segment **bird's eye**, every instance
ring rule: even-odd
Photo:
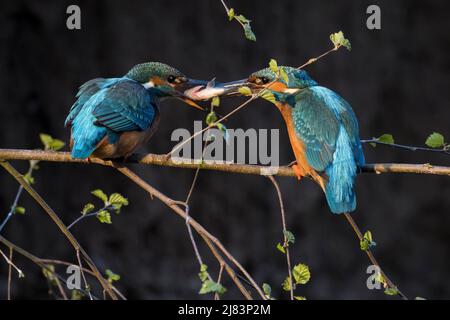
[[[269,81],[270,80],[266,77],[262,77],[260,78],[263,84],[267,84]]]
[[[172,75],[170,75],[167,79],[168,82],[170,83],[174,83],[176,81],[176,77]]]

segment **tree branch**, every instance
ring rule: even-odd
[[[146,154],[135,154],[127,159],[125,163],[137,163],[141,164],[193,169],[198,169],[200,163],[201,170],[212,170],[233,173],[259,175],[267,175],[297,177],[291,167],[285,166],[277,167],[275,173],[272,168],[265,166],[241,164],[215,163],[208,161],[201,163],[200,160],[184,161],[175,161],[172,159],[167,159],[166,155]],[[53,162],[78,163],[85,164],[97,164],[111,166],[115,163],[124,163],[120,161],[115,161],[103,160],[96,158],[86,160],[72,159],[69,152],[62,152],[31,150],[7,149],[0,149],[0,160],[35,160]],[[450,167],[440,166],[436,166],[428,164],[385,163],[376,163],[372,164],[367,164],[362,168],[362,172],[379,174],[384,173],[405,173],[426,174],[450,176]]]

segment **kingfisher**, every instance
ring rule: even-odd
[[[201,96],[227,94],[234,95],[238,92],[237,87],[248,86],[254,94],[264,90],[273,94],[272,102],[280,111],[286,125],[290,141],[296,162],[292,167],[298,179],[308,176],[318,183],[324,191],[329,208],[335,214],[348,213],[356,210],[355,178],[360,168],[364,165],[365,161],[360,139],[358,122],[354,112],[348,102],[332,90],[319,85],[303,70],[285,66],[284,69],[287,77],[280,77],[269,68],[261,70],[250,75],[247,79],[226,83],[217,83],[214,91],[205,89],[197,92]]]
[[[85,159],[92,156],[104,159],[126,157],[132,154],[138,147],[147,142],[157,129],[160,118],[159,105],[161,100],[171,97],[181,99],[191,106],[201,109],[193,100],[188,98],[184,93],[193,88],[201,89],[206,81],[190,79],[175,68],[159,62],[148,62],[134,66],[125,76],[117,78],[96,78],[85,83],[80,87],[73,104],[65,121],[65,126],[71,128],[70,148],[72,157],[78,159]]]

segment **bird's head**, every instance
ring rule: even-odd
[[[166,64],[158,62],[147,62],[135,66],[124,76],[142,84],[146,89],[151,90],[156,94],[162,98],[169,97],[174,97],[182,100],[191,106],[203,110],[203,109],[194,102],[195,98],[186,96],[185,93],[194,88],[201,88],[206,86],[208,81],[198,80],[188,78],[178,70]]]
[[[306,71],[290,67],[284,66],[279,68],[284,70],[285,76],[283,76],[273,71],[269,68],[266,68],[251,74],[246,81],[254,94],[264,89],[267,89],[275,93],[286,94],[294,93],[300,89],[312,86],[318,84],[310,78]]]

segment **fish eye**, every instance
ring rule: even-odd
[[[170,75],[169,77],[168,75],[167,81],[170,83],[174,83],[176,81],[176,77],[172,75]]]

